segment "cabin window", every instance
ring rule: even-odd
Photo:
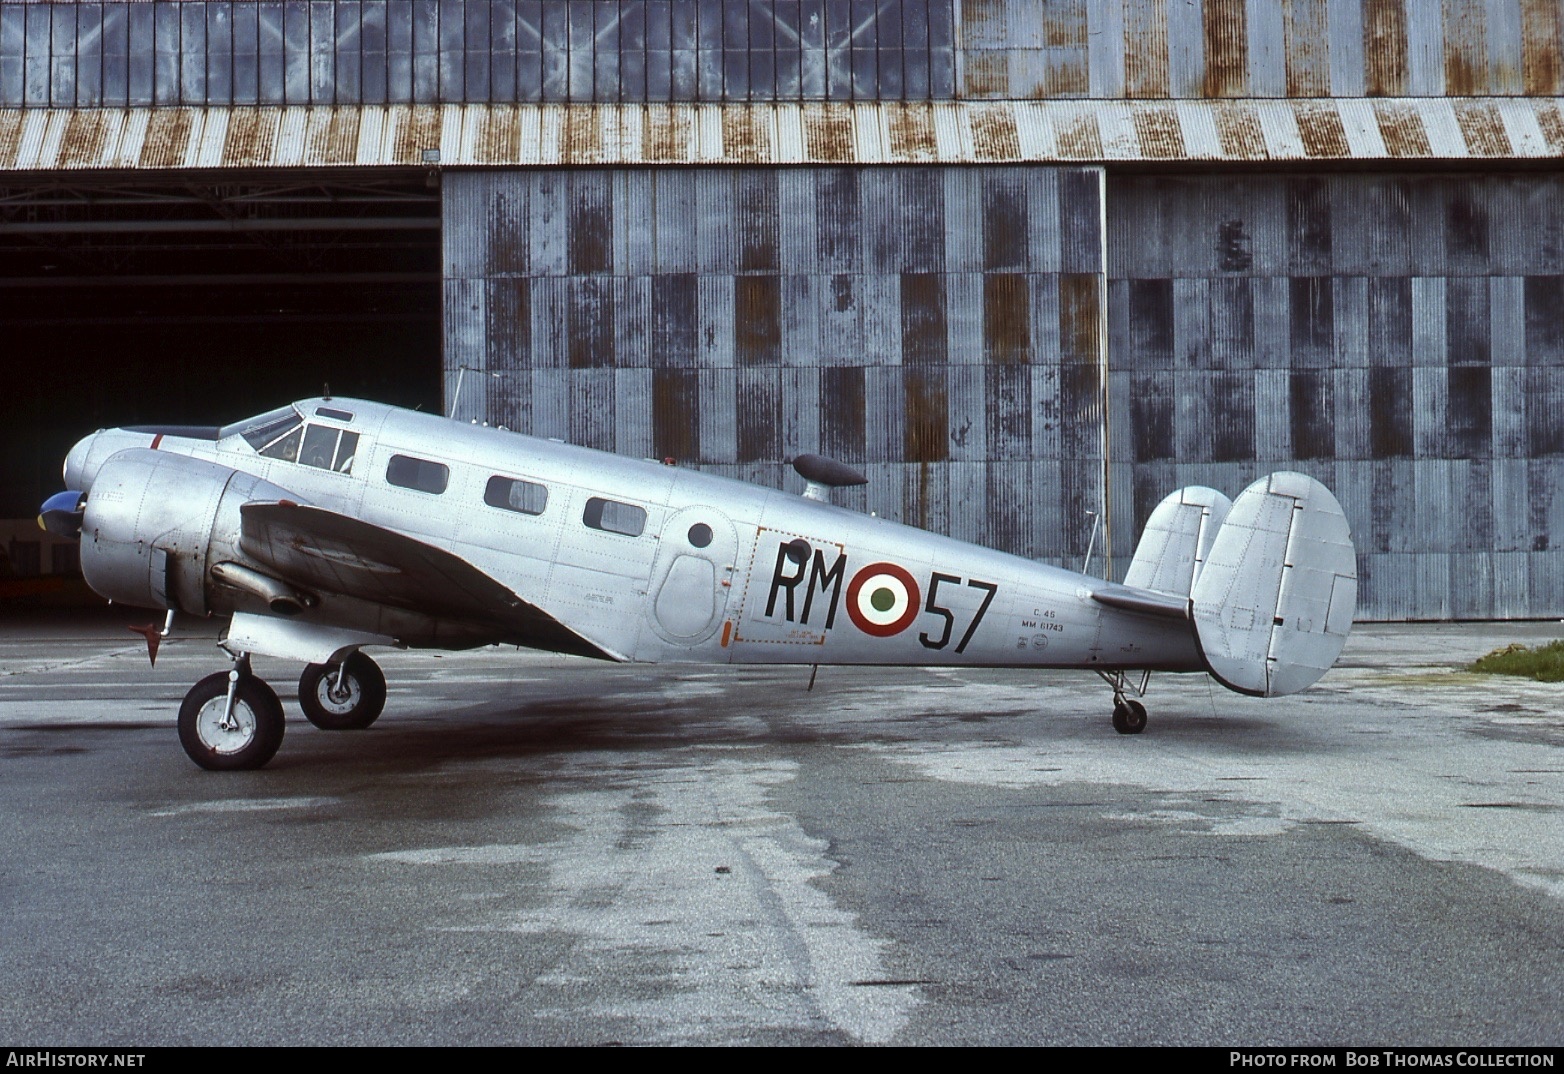
[[[592,497],[587,502],[582,520],[587,527],[637,538],[644,531],[647,515],[643,508],[633,505],[601,498]]]
[[[530,515],[542,515],[547,503],[547,490],[545,486],[524,480],[493,476],[488,480],[484,497],[485,503],[493,507]]]
[[[359,434],[311,424],[306,431],[299,460],[309,466],[344,473],[350,473]]]
[[[393,455],[389,462],[386,475],[387,482],[393,485],[433,494],[443,493],[447,489],[449,478],[449,467],[440,463],[402,455]]]
[[[316,416],[338,421],[349,423],[353,421],[353,413],[342,410],[324,407],[317,407],[315,411]]]

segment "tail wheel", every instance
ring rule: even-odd
[[[283,708],[275,692],[263,681],[249,674],[241,674],[235,683],[232,711],[228,712],[229,673],[219,672],[200,680],[187,694],[180,708],[178,723],[180,741],[188,756],[198,765],[209,770],[229,771],[258,769],[270,761],[282,743],[285,726]]]
[[[363,652],[355,652],[342,663],[307,665],[299,684],[300,707],[311,723],[324,730],[352,730],[368,728],[383,711],[387,694],[386,681],[377,664]]]
[[[1148,717],[1146,707],[1137,700],[1126,699],[1116,703],[1112,719],[1114,728],[1120,734],[1138,734],[1144,731]]]

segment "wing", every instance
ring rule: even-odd
[[[441,617],[494,624],[528,647],[605,659],[618,659],[456,555],[394,531],[327,510],[286,502],[254,502],[243,505],[240,547],[245,554],[297,585]]]

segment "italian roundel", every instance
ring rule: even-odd
[[[847,589],[847,609],[852,622],[864,633],[878,637],[888,637],[900,633],[913,623],[919,614],[921,598],[918,586],[911,574],[895,564],[880,562],[863,567],[852,577]]]

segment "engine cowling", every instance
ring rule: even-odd
[[[288,491],[256,477],[213,462],[165,451],[130,449],[116,453],[100,466],[88,496],[82,523],[81,562],[84,578],[94,591],[110,600],[140,607],[174,609],[202,616],[218,609],[210,608],[209,570],[214,563],[239,559],[240,506],[253,500],[297,499]]]

